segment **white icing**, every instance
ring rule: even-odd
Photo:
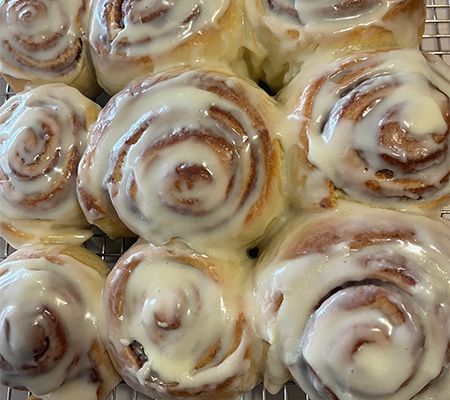
[[[363,309],[346,311],[339,309],[339,300],[356,296],[359,291],[354,289],[345,289],[326,301],[315,314],[314,321],[309,323],[303,343],[303,354],[307,363],[314,369],[324,384],[332,386],[334,378],[340,379],[339,384],[354,392],[365,393],[369,384],[371,393],[375,396],[386,396],[399,390],[409,377],[415,373],[414,368],[422,353],[411,349],[420,349],[422,336],[418,333],[420,326],[414,326],[414,317],[399,327],[394,326],[383,314],[380,310]],[[353,347],[358,337],[371,342],[363,344],[354,355],[352,362],[348,360],[353,351]],[[396,299],[401,308],[405,308],[400,301],[408,301],[408,297],[404,299]],[[332,332],[331,335],[319,335],[318,332]]]
[[[221,65],[231,67],[247,75],[246,66],[239,51],[245,39],[240,0],[199,0],[169,1],[165,0],[153,1],[149,0],[124,2],[117,12],[120,16],[119,21],[114,20],[112,8],[116,2],[112,0],[94,0],[89,39],[99,81],[108,93],[113,94],[126,87],[131,80],[172,67],[206,65]]]
[[[266,367],[265,385],[272,391],[277,391],[288,378],[287,369],[313,400],[325,398],[307,365],[314,370],[320,382],[342,400],[365,400],[369,399],[398,400],[414,398],[431,381],[440,375],[438,386],[425,389],[417,398],[423,399],[446,400],[450,384],[446,355],[449,338],[450,306],[450,229],[444,223],[423,217],[343,204],[339,211],[328,212],[305,221],[294,222],[284,238],[268,252],[256,272],[254,293],[250,298],[250,310],[255,314],[255,329],[270,345]],[[299,241],[325,229],[342,238],[322,252],[315,251],[289,259]],[[347,232],[375,233],[396,231],[413,232],[414,239],[384,241],[356,249],[349,246],[354,237]],[[404,319],[399,322],[381,306],[362,306],[364,295],[381,291],[399,309]],[[416,281],[414,285],[403,283],[393,275],[385,273],[386,268],[405,274]],[[279,310],[275,312],[273,303],[279,293],[283,293],[283,301]],[[350,308],[355,303],[361,305]]]
[[[249,0],[244,2],[247,16],[263,49],[259,51],[255,46],[249,47],[253,63],[262,68],[266,80],[274,89],[278,89],[295,77],[303,64],[318,49],[328,49],[332,51],[347,51],[353,48],[375,48],[418,47],[420,41],[426,13],[425,2],[420,6],[420,0],[370,0],[366,1],[340,0]]]
[[[130,57],[155,55],[175,48],[195,34],[200,33],[205,29],[215,26],[229,6],[229,0],[170,1],[166,0],[154,1],[149,0],[128,2],[129,9],[124,13],[122,22],[123,26],[105,26],[104,9],[112,4],[112,0],[96,0],[91,27],[91,40],[96,40],[103,37],[107,37],[109,28],[110,51]],[[162,15],[146,22],[145,17],[158,12]],[[198,13],[197,17],[191,19],[190,16]],[[191,20],[186,23],[187,19]]]
[[[50,68],[44,66],[54,64],[56,59],[68,49],[77,48],[84,35],[84,9],[87,5],[84,0],[59,1],[45,0],[28,1],[22,0],[7,1],[3,0],[0,4],[0,43],[0,72],[19,78],[32,80],[36,77],[47,79],[62,76],[70,76],[75,77],[81,72],[82,64],[75,60],[72,65],[56,73]],[[5,43],[9,44],[19,56],[17,57],[8,51]],[[27,66],[21,59],[33,60],[34,66]],[[47,44],[50,40],[52,45]],[[27,41],[30,45],[26,45]]]
[[[0,108],[0,170],[4,176],[0,183],[0,218],[4,223],[22,221],[25,226],[18,224],[18,230],[28,231],[34,236],[42,238],[50,236],[66,235],[62,232],[70,227],[81,229],[87,226],[78,203],[75,187],[75,175],[77,164],[86,146],[87,138],[87,130],[95,112],[100,108],[80,94],[76,89],[62,84],[53,84],[39,87],[12,97]],[[27,225],[26,219],[43,222],[35,229],[32,221]],[[73,235],[86,237],[86,232],[72,231]],[[43,194],[49,197],[36,202]],[[51,228],[59,225],[62,230]],[[73,165],[68,166],[70,158]]]
[[[105,294],[105,300],[110,302],[111,285],[116,285],[118,279],[128,279],[124,293],[114,292],[118,301],[123,295],[122,313],[119,317],[108,316],[109,341],[114,350],[111,354],[119,354],[127,350],[127,345],[137,341],[141,345],[148,359],[138,368],[133,362],[132,367],[124,365],[120,358],[115,360],[127,382],[140,391],[151,396],[164,389],[150,378],[157,377],[163,385],[176,384],[171,390],[194,392],[202,387],[204,391],[213,391],[231,378],[233,383],[224,390],[247,390],[240,387],[242,382],[235,377],[246,376],[251,370],[252,366],[247,354],[252,338],[245,325],[241,335],[237,327],[242,316],[242,306],[235,287],[231,282],[237,283],[236,278],[224,283],[222,275],[228,268],[222,264],[220,272],[211,264],[210,270],[197,267],[192,253],[176,250],[164,251],[145,244],[136,246],[123,256],[110,277]],[[138,264],[131,272],[130,276],[124,275],[117,268],[128,260],[139,260]],[[208,363],[200,368],[195,367],[212,349],[216,349]],[[237,266],[232,266],[237,275],[243,276]],[[245,280],[240,280],[239,284],[245,287]],[[203,256],[202,264],[210,261]],[[189,264],[189,256],[194,264]]]
[[[214,26],[228,8],[229,0],[221,0],[171,1],[164,0],[155,3],[151,1],[137,2],[132,2],[130,12],[124,15],[124,28],[118,31],[111,44],[112,52],[117,52],[121,42],[125,41],[136,43],[134,48],[127,47],[125,55],[130,56],[156,54],[172,49],[195,34],[210,26]],[[167,7],[168,13],[161,18],[154,24],[144,24],[135,17],[141,13],[154,12]],[[199,17],[192,20],[188,23],[183,22],[191,15],[197,12],[199,13]],[[97,29],[101,26],[97,23],[92,26]],[[141,44],[149,38],[152,38],[145,45]],[[98,35],[94,29],[93,35]]]
[[[0,368],[0,379],[2,383],[11,386],[25,387],[37,396],[50,400],[67,400],[83,394],[83,399],[90,400],[97,399],[97,391],[106,375],[99,377],[100,381],[94,382],[88,379],[92,375],[90,370],[96,367],[89,355],[92,346],[95,342],[99,343],[99,333],[101,294],[104,284],[104,277],[97,271],[66,255],[60,254],[57,247],[33,246],[15,253],[0,265],[0,322],[1,326],[0,355],[14,369]],[[54,333],[58,323],[66,340],[66,346],[60,358],[52,361],[51,357],[58,353],[58,336]],[[48,336],[48,354],[40,360],[33,359],[37,350],[32,345],[42,345],[45,338],[38,335]],[[23,365],[29,365],[42,370],[31,374],[23,369]],[[33,335],[36,335],[38,342],[33,344]],[[112,369],[108,373],[110,377],[114,376]]]
[[[407,25],[396,26],[384,21],[384,17],[396,7],[404,3],[404,0],[390,0],[366,1],[366,5],[359,8],[350,6],[345,7],[345,3],[355,3],[354,1],[330,0],[282,0],[273,2],[275,9],[269,6],[269,1],[262,0],[266,13],[260,22],[273,31],[280,34],[287,30],[298,30],[312,36],[316,35],[333,34],[344,32],[360,27],[365,27],[376,25],[392,29],[398,38],[400,43],[409,43],[413,37],[410,30],[406,29],[410,35],[409,39],[404,32]],[[250,1],[250,7],[256,7],[255,1]]]
[[[353,28],[357,25],[368,25],[372,23],[379,22],[383,17],[394,5],[398,5],[403,0],[397,0],[365,1],[369,4],[361,9],[356,9],[355,12],[346,12],[344,8],[340,14],[338,6],[347,3],[351,3],[351,1],[333,0],[295,0],[294,7],[302,24],[318,31],[323,32],[323,28],[336,32],[342,31]]]
[[[403,198],[424,202],[436,200],[450,194],[450,184],[444,179],[449,172],[449,159],[446,150],[450,142],[449,136],[437,144],[434,137],[447,134],[449,128],[445,119],[448,108],[450,93],[450,81],[446,80],[449,72],[438,60],[428,61],[418,50],[399,50],[363,55],[359,62],[348,66],[346,70],[354,78],[343,86],[338,81],[345,73],[333,75],[341,65],[353,58],[339,60],[329,66],[319,67],[313,73],[311,67],[306,68],[306,76],[295,81],[283,94],[283,98],[293,97],[298,100],[305,87],[319,84],[319,91],[314,94],[311,120],[306,122],[309,143],[308,160],[321,170],[335,185],[353,198],[368,201],[381,201],[385,204],[396,206],[389,198]],[[381,128],[395,122],[406,134],[406,145],[401,145],[401,138],[394,134],[392,142],[385,145],[380,144]],[[375,97],[363,112],[355,112],[356,121],[342,115],[351,103],[357,104],[366,95]],[[422,186],[431,185],[436,187],[421,194],[407,190],[409,185],[401,183],[405,180],[422,181]],[[419,164],[414,170],[406,170],[393,162],[407,164],[433,155],[441,151],[442,155],[433,160]],[[388,179],[378,178],[376,173],[382,170],[392,171],[393,177]],[[378,182],[381,189],[376,192],[365,186],[368,181]],[[418,141],[417,149],[407,152],[409,139]],[[297,106],[293,114],[303,113],[302,108]],[[385,155],[394,161],[385,161]],[[301,130],[296,130],[297,138]],[[326,81],[320,84],[324,76]]]
[[[222,246],[224,237],[230,240],[248,235],[248,228],[242,229],[251,210],[260,199],[261,193],[275,180],[266,168],[272,154],[264,154],[263,143],[270,140],[266,132],[259,131],[245,109],[231,101],[202,87],[202,80],[238,86],[237,93],[246,88],[233,78],[220,75],[194,71],[182,73],[174,77],[151,85],[151,80],[141,82],[140,87],[147,88],[134,97],[131,91],[120,92],[112,101],[115,106],[110,111],[106,108],[94,129],[103,129],[103,133],[97,142],[90,144],[80,168],[80,187],[90,192],[93,197],[114,209],[129,229],[147,240],[160,243],[179,236],[191,242],[215,242]],[[279,211],[278,190],[273,188],[274,203],[270,210],[264,207],[263,212],[268,214],[267,219],[257,221],[257,233],[251,233],[252,240],[261,233]],[[213,108],[228,114],[242,126],[244,135],[232,126],[222,124],[212,117]],[[119,158],[123,151],[127,152],[121,163],[121,180],[115,184],[111,178]],[[267,98],[264,94],[250,106],[272,111],[271,104],[265,103]],[[245,191],[252,178],[252,159],[256,173],[250,193],[246,195]],[[143,132],[134,145],[126,145],[142,126]],[[135,202],[130,196],[132,181],[136,182],[137,192]],[[248,96],[260,96],[260,92],[249,86]],[[92,214],[87,217],[92,223],[101,216]],[[189,167],[203,171],[190,174]],[[184,169],[191,178],[184,178]]]

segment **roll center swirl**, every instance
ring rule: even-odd
[[[367,286],[345,289],[335,294],[324,302],[310,319],[305,335],[304,358],[317,374],[319,380],[326,386],[334,387],[338,384],[342,391],[349,390],[362,396],[385,396],[396,392],[415,374],[421,357],[423,345],[425,341],[420,323],[413,308],[409,306],[409,301],[401,295],[381,287]],[[326,350],[320,352],[321,348]]]

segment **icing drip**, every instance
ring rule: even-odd
[[[245,320],[240,299],[232,280],[224,277],[227,266],[203,255],[195,255],[190,249],[178,247],[159,248],[146,244],[136,246],[123,256],[114,269],[108,281],[105,296],[105,304],[108,314],[108,332],[111,354],[126,381],[134,388],[150,396],[161,396],[170,395],[177,398],[194,398],[198,394],[220,398],[228,398],[250,389],[256,382],[249,350],[252,339]],[[233,272],[240,276],[240,270],[233,265]]]
[[[44,222],[49,225],[33,228],[33,222],[17,228],[43,239],[47,236],[54,234],[50,225],[71,226],[81,229],[87,225],[78,204],[75,187],[75,177],[78,163],[85,148],[87,139],[87,130],[97,114],[99,107],[81,95],[77,90],[61,84],[52,84],[33,89],[14,96],[7,101],[0,109],[0,216],[4,224],[13,224],[17,221],[32,220]],[[86,235],[87,233],[73,231],[74,235]],[[6,239],[13,241],[5,231]],[[74,241],[83,241],[80,237]]]
[[[267,12],[267,19],[284,19],[284,22],[300,26],[311,32],[330,33],[344,32],[359,26],[368,26],[374,24],[384,24],[383,19],[396,7],[402,6],[406,0],[308,0],[263,0],[264,6]]]
[[[256,274],[255,290],[249,304],[255,312],[257,332],[270,344],[265,384],[274,392],[288,379],[288,371],[312,399],[390,399],[428,399],[431,393],[441,393],[435,399],[445,399],[450,386],[447,355],[450,315],[448,304],[450,292],[449,248],[450,232],[444,223],[423,217],[367,208],[362,206],[342,204],[339,211],[329,212],[304,221],[296,222],[266,255]]]
[[[66,75],[77,76],[82,68],[80,60],[83,49],[84,30],[83,30],[85,5],[83,0],[76,0],[59,2],[47,0],[15,0],[0,2],[0,24],[3,28],[0,32],[0,71],[15,77],[32,80],[36,76],[43,79],[57,78]]]
[[[87,400],[100,399],[104,384],[110,391],[117,379],[99,341],[100,313],[100,300],[104,282],[104,275],[64,253],[68,247],[58,247],[32,246],[17,252],[0,264],[0,301],[1,305],[0,320],[0,380],[3,385],[25,388],[37,396],[57,400],[68,399],[66,384],[79,395],[83,393]]]
[[[450,82],[446,77],[445,67],[431,56],[426,56],[415,50],[399,50],[388,52],[361,53],[335,62],[317,74],[317,70],[308,77],[300,77],[299,81],[306,82],[306,88],[294,82],[285,97],[294,92],[302,94],[294,111],[306,119],[301,130],[300,141],[305,143],[308,159],[316,167],[337,187],[354,199],[381,203],[394,207],[403,207],[408,200],[424,204],[438,205],[446,199],[450,192],[448,147],[450,142]]]
[[[262,68],[262,77],[272,89],[278,90],[295,77],[305,62],[319,50],[325,50],[345,54],[358,49],[387,49],[411,47],[417,48],[421,41],[426,15],[426,2],[422,0],[322,0],[250,0],[244,2],[247,16],[254,30],[256,39],[261,46],[248,46],[255,69]]]
[[[267,225],[278,213],[280,206],[279,193],[276,187],[278,168],[276,149],[272,144],[269,135],[270,126],[265,125],[266,118],[261,116],[259,106],[270,115],[273,105],[262,92],[240,80],[216,73],[193,71],[164,74],[138,83],[117,95],[101,114],[98,122],[92,129],[92,139],[80,167],[79,191],[87,218],[94,223],[106,212],[90,205],[96,199],[105,206],[108,217],[115,212],[131,231],[148,240],[161,243],[177,236],[198,243],[213,242],[223,246],[223,238],[253,240],[262,234]],[[266,204],[273,200],[270,210]]]
[[[206,29],[217,27],[217,23],[226,11],[229,5],[229,0],[162,1],[141,1],[129,0],[125,1],[107,0],[98,0],[95,9],[94,17],[91,27],[91,39],[100,38],[106,43],[109,52],[131,57],[157,55],[174,49],[195,35]]]
[[[240,50],[245,39],[242,17],[243,12],[240,0],[185,0],[181,1],[119,0],[96,0],[93,5],[93,14],[89,39],[99,82],[110,94],[114,94],[126,87],[132,80],[179,66],[219,65],[237,70],[243,75],[247,75],[247,69]]]

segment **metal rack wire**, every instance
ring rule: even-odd
[[[425,33],[422,45],[422,49],[434,54],[441,56],[444,60],[450,64],[450,0],[428,0],[427,9],[427,16]],[[113,265],[123,252],[131,246],[134,240],[126,239],[111,240],[98,231],[86,245],[86,247],[97,254],[110,265]],[[243,395],[240,400],[309,400],[294,383],[288,383],[278,395],[270,395],[261,385],[250,393]],[[133,391],[124,384],[121,384],[111,395],[108,400],[148,400],[147,397]],[[4,387],[0,387],[0,400],[25,400],[27,397],[27,393]],[[5,258],[15,250],[13,248],[0,239],[0,260]],[[3,85],[0,81],[0,105],[13,94],[9,87]],[[450,219],[450,207],[441,213],[444,218]]]

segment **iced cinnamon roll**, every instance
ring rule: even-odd
[[[0,264],[0,384],[31,391],[36,398],[62,400],[77,398],[85,400],[104,400],[119,381],[101,340],[101,296],[108,268],[99,258],[82,248],[59,245],[36,245],[19,250]]]
[[[0,71],[0,73],[11,85],[15,91],[22,91],[28,86],[56,82],[63,82],[76,87],[85,94],[89,96],[95,95],[98,91],[94,70],[90,59],[86,33],[89,8],[87,0],[54,1],[48,0],[8,0],[0,2]]]
[[[286,230],[279,241],[266,255],[256,272],[254,293],[251,301],[256,318],[258,332],[269,344],[265,384],[274,393],[291,375],[312,400],[332,399],[337,400],[366,400],[447,399],[450,388],[449,361],[450,283],[450,229],[445,223],[425,217],[385,210],[368,208],[353,204],[296,223]]]
[[[240,50],[244,39],[244,30],[242,22],[242,4],[240,0],[217,0],[199,1],[188,0],[173,2],[162,1],[110,0],[94,0],[90,36],[90,44],[99,81],[102,87],[111,94],[116,93],[122,89],[133,79],[159,71],[169,66],[196,65],[205,61],[210,65],[221,63],[229,65],[243,63]]]
[[[287,105],[289,122],[284,126],[285,134],[289,137],[289,156],[295,196],[300,199],[310,176],[317,176],[310,181],[320,181],[316,174],[322,174],[324,185],[330,188],[328,195],[332,198],[333,194],[361,201],[394,208],[405,208],[412,205],[430,209],[437,208],[449,200],[450,188],[450,156],[449,152],[450,136],[450,68],[437,57],[422,53],[417,50],[396,50],[383,52],[360,52],[330,63],[316,60],[308,64],[281,96]],[[326,201],[326,192],[321,201],[327,206],[334,201]]]
[[[63,84],[52,84],[42,86],[14,96],[0,107],[0,235],[16,248],[28,243],[39,242],[56,242],[81,243],[89,238],[91,234],[88,224],[78,203],[76,192],[76,176],[78,163],[84,151],[87,141],[88,129],[95,119],[100,108],[75,89]]]
[[[254,34],[261,45],[260,51],[253,51],[253,62],[261,65],[268,83],[277,88],[294,76],[302,63],[316,49],[342,50],[347,51],[364,48],[374,49],[404,47],[418,47],[423,34],[426,12],[426,0],[298,0],[250,0],[245,2],[247,18],[254,29]]]
[[[104,304],[107,322],[107,342],[109,353],[117,369],[132,388],[153,398],[164,399],[232,399],[253,388],[257,381],[256,362],[254,358],[253,337],[243,310],[242,289],[246,287],[246,269],[193,251],[184,245],[173,243],[163,248],[145,244],[134,246],[118,261],[108,279],[104,296]]]
[[[277,110],[272,100],[261,90],[249,82],[217,71],[197,70],[174,70],[138,81],[111,99],[92,128],[88,147],[79,167],[78,192],[81,205],[89,221],[97,225],[112,237],[134,233],[153,243],[162,244],[174,238],[181,238],[195,246],[238,247],[245,246],[260,237],[279,214],[282,208],[280,168],[280,148],[273,136],[273,124]]]

